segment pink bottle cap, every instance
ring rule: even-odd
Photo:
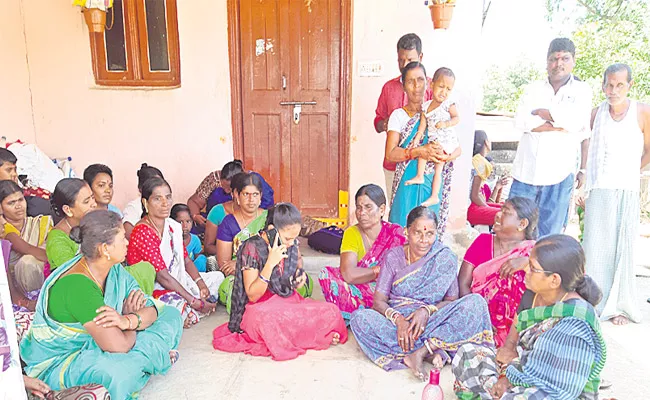
[[[440,370],[435,368],[430,370],[430,378],[429,383],[433,385],[439,385],[440,377]]]

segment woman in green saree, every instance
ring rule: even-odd
[[[32,327],[20,344],[21,355],[26,364],[25,371],[28,376],[42,380],[54,390],[92,383],[104,385],[114,399],[121,400],[136,397],[152,375],[166,373],[178,357],[177,347],[182,333],[182,320],[179,312],[143,294],[135,280],[121,265],[126,255],[128,242],[119,215],[105,210],[94,210],[83,216],[79,227],[72,228],[71,237],[80,243],[80,254],[58,268],[48,277],[40,294]]]

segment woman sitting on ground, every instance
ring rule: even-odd
[[[115,400],[129,398],[141,390],[152,374],[166,374],[178,355],[176,350],[182,333],[182,321],[177,309],[167,307],[143,294],[135,281],[122,267],[128,244],[120,217],[116,214],[105,210],[93,210],[83,217],[79,227],[74,227],[71,235],[81,246],[81,254],[60,267],[49,276],[40,294],[32,328],[21,342],[20,353],[26,365],[25,371],[28,376],[39,379],[55,390],[93,383],[105,386]]]
[[[224,165],[221,171],[215,171],[210,173],[201,183],[194,194],[188,200],[188,205],[192,213],[193,220],[200,229],[204,229],[206,224],[206,214],[202,214],[201,211],[204,207],[209,215],[213,207],[219,204],[232,200],[231,180],[233,176],[244,171],[242,161],[238,160],[234,160]],[[274,202],[274,191],[261,175],[253,171],[249,171],[250,174],[257,175],[262,185],[263,198],[261,204],[261,208],[267,209],[273,206]]]
[[[78,226],[83,216],[97,207],[94,194],[89,185],[83,180],[76,178],[64,178],[58,182],[52,195],[51,203],[56,214],[62,217],[61,221],[51,230],[48,236],[48,241],[46,245],[46,252],[51,270],[54,270],[74,257],[78,253],[79,245],[70,238],[69,235],[73,227]]]
[[[212,261],[216,263],[217,245],[217,235],[218,227],[226,216],[235,213],[238,208],[232,196],[232,180],[235,175],[243,172],[241,161],[235,160],[225,164],[221,171],[220,178],[220,187],[214,190],[207,200],[206,208],[207,212],[207,219],[205,223],[204,239],[205,251],[208,256],[211,256]],[[262,194],[264,194],[264,183],[263,178],[259,176],[262,183]],[[261,208],[269,208],[267,207],[261,207],[262,203],[268,203],[263,200],[259,203]],[[191,197],[196,198],[196,194]]]
[[[183,231],[181,225],[169,217],[173,202],[171,188],[165,180],[159,177],[153,177],[143,183],[142,192],[143,217],[133,229],[126,258],[129,265],[144,261],[151,263],[156,270],[156,280],[154,297],[178,309],[182,315],[186,329],[198,322],[200,318],[215,310],[219,286],[224,279],[222,272],[199,273],[188,254],[183,241]]]
[[[363,352],[375,363],[387,371],[409,367],[418,378],[425,379],[423,364],[425,358],[431,357],[434,368],[440,368],[453,357],[459,346],[464,343],[480,343],[489,347],[493,345],[493,337],[487,305],[480,296],[473,294],[458,299],[457,259],[454,253],[437,239],[437,217],[431,209],[419,205],[408,214],[406,230],[408,245],[396,247],[388,251],[384,265],[380,271],[374,296],[373,308],[353,312],[350,327]]]
[[[181,225],[183,233],[183,242],[187,250],[189,258],[193,261],[196,267],[199,272],[206,272],[206,256],[202,254],[203,248],[201,241],[197,235],[191,233],[193,222],[190,215],[190,210],[188,206],[184,204],[179,203],[172,206],[170,217]]]
[[[32,395],[29,399],[37,398],[42,399],[70,400],[91,399],[107,399],[108,393],[106,389],[98,385],[88,385],[74,387],[61,391],[53,391],[45,383],[38,379],[23,375],[18,345],[22,338],[21,325],[22,312],[14,310],[12,314],[12,300],[8,291],[4,291],[4,287],[10,284],[4,268],[0,268],[0,316],[0,364],[0,373],[2,384],[3,399],[26,399],[25,392]],[[29,324],[33,316],[32,312]],[[14,332],[13,326],[17,326]]]
[[[243,243],[237,257],[236,274],[232,295],[232,306],[229,322],[217,327],[213,333],[213,345],[215,349],[230,352],[241,352],[257,356],[270,356],[275,360],[287,360],[295,358],[311,349],[320,350],[347,340],[347,329],[336,305],[304,298],[295,291],[307,283],[307,275],[302,267],[302,259],[296,240],[300,232],[302,220],[300,213],[293,204],[281,203],[269,211],[263,232],[250,238]]]
[[[376,282],[380,269],[383,265],[387,251],[397,246],[404,246],[403,227],[383,221],[386,210],[386,198],[384,192],[378,185],[370,184],[360,187],[355,196],[355,215],[358,223],[346,229],[344,233],[341,245],[340,267],[325,267],[319,274],[319,282],[323,292],[325,300],[338,306],[346,322],[350,320],[351,315],[355,310],[372,307]]]
[[[157,176],[164,179],[162,172],[157,168],[149,166],[145,163],[143,163],[137,172],[138,180],[138,191],[140,196],[134,199],[127,204],[123,211],[123,221],[128,240],[134,227],[142,217],[142,200],[141,196],[143,183],[150,178]]]
[[[509,183],[509,177],[503,177],[497,180],[494,190],[491,190],[489,186],[486,182],[493,171],[493,166],[487,158],[487,154],[491,151],[491,144],[484,130],[475,130],[474,149],[474,155],[472,160],[473,168],[471,172],[471,176],[470,205],[468,209],[467,216],[468,221],[472,226],[477,225],[490,225],[494,222],[495,214],[501,210],[501,195],[503,187]]]
[[[112,171],[108,166],[101,164],[93,164],[84,169],[83,178],[89,185],[94,195],[95,200],[97,204],[97,208],[109,210],[116,213],[122,217],[122,212],[115,206],[111,204],[114,195],[113,182],[113,175]]]
[[[44,270],[47,259],[45,247],[48,234],[52,227],[53,222],[50,216],[27,217],[26,206],[26,201],[21,188],[14,181],[0,181],[0,203],[6,222],[4,226],[4,238],[12,243],[8,268],[9,274],[9,280],[13,278],[18,287],[14,288],[21,293],[12,293],[12,298],[17,299],[23,297],[31,292],[40,290],[45,279]],[[32,312],[35,305],[32,301],[28,307]]]
[[[231,310],[230,296],[234,280],[237,253],[244,241],[257,234],[264,229],[267,219],[267,211],[260,207],[263,196],[263,188],[261,180],[257,174],[249,173],[241,173],[234,176],[231,184],[234,201],[238,206],[235,212],[225,217],[219,226],[217,240],[217,261],[219,269],[223,272],[226,278],[220,292],[220,301],[226,305],[227,313]],[[310,297],[314,282],[308,277],[307,284],[298,291],[304,297]]]
[[[65,178],[58,182],[52,195],[52,206],[55,212],[64,218],[49,232],[46,248],[46,253],[52,270],[56,269],[77,255],[79,251],[79,245],[69,237],[71,230],[78,225],[83,216],[97,207],[91,189],[85,181],[77,178]],[[155,276],[155,271],[151,264],[144,262],[124,267],[134,278],[144,293],[148,295],[152,295]]]
[[[505,341],[517,312],[521,298],[525,291],[524,270],[537,236],[538,209],[534,201],[520,197],[513,197],[505,202],[492,223],[494,234],[485,233],[478,236],[466,252],[458,277],[461,297],[473,293],[479,294],[487,301],[495,337],[496,346],[501,347]]]
[[[471,343],[461,346],[453,362],[452,370],[456,378],[455,390],[458,397],[462,399],[478,398],[485,399],[597,399],[601,372],[605,364],[606,348],[602,335],[598,317],[593,306],[601,300],[602,293],[593,280],[585,274],[585,257],[583,249],[575,239],[565,235],[552,235],[540,239],[532,250],[526,270],[525,284],[534,294],[526,305],[526,298],[522,300],[522,309],[515,322],[514,338],[496,352],[491,348]]]

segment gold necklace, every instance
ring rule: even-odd
[[[64,221],[70,230],[72,230],[73,227],[71,225],[68,221],[66,217],[64,220]]]
[[[155,230],[158,236],[162,239],[162,233],[154,223],[151,219],[149,215],[147,215],[147,219],[150,226],[152,226]]]
[[[533,308],[535,308],[535,306],[538,294],[536,293],[533,300],[532,307]],[[568,296],[569,292],[566,292],[563,297],[559,300],[559,302],[563,302],[566,298]]]
[[[410,248],[410,246],[407,246],[407,259],[408,265],[411,265]]]
[[[240,227],[243,229],[247,227],[254,219],[258,217],[259,208],[255,211],[255,215],[251,218],[247,220],[245,218],[244,220],[244,215],[240,208],[238,211],[242,220],[243,224],[243,227]]]
[[[93,280],[98,286],[99,288],[103,295],[104,293],[104,291],[101,284],[97,278],[95,276],[91,270],[85,258],[84,257],[82,264],[82,265],[90,275]]]

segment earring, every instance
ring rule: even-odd
[[[518,230],[519,232],[523,231],[523,228],[519,227]]]
[[[111,261],[111,258],[109,253],[107,252],[105,253],[107,260],[107,261]]]
[[[149,207],[145,204],[147,203],[144,204],[145,212],[147,214],[149,213],[148,208]]]

